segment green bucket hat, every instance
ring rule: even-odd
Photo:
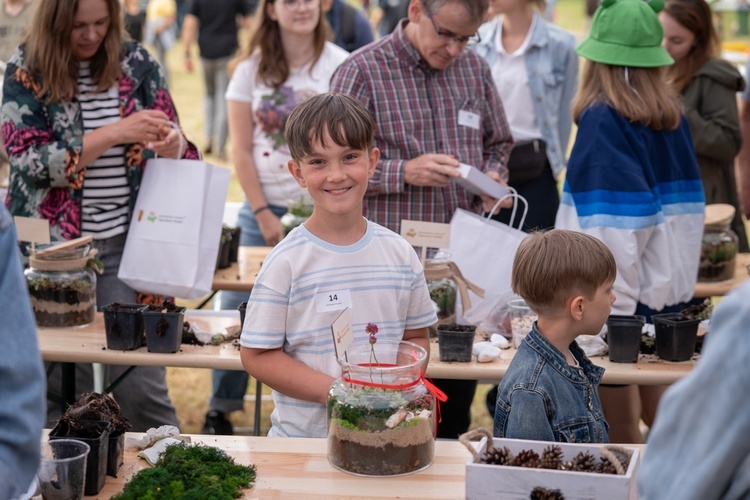
[[[603,0],[593,18],[589,36],[576,46],[576,50],[579,55],[595,62],[618,66],[643,67],[657,67],[670,65],[675,62],[662,46],[663,28],[656,14],[664,8],[664,0],[651,0],[647,2],[640,0]]]

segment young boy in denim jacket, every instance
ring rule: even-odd
[[[272,426],[268,436],[287,437],[323,437],[327,435],[326,402],[330,385],[342,373],[335,354],[331,325],[346,307],[350,308],[354,341],[367,340],[366,325],[371,322],[379,325],[378,340],[410,340],[429,350],[428,327],[437,321],[419,259],[411,246],[399,235],[362,217],[363,198],[379,157],[379,150],[373,146],[374,121],[368,110],[355,98],[339,94],[320,94],[297,106],[288,118],[285,134],[292,158],[288,165],[289,171],[314,201],[314,210],[309,219],[289,233],[271,252],[264,262],[249,299],[241,339],[241,360],[249,374],[272,388],[275,408],[271,416]]]
[[[509,438],[586,443],[609,441],[606,423],[597,390],[604,369],[594,366],[574,340],[580,335],[597,335],[608,318],[615,297],[612,288],[616,275],[616,266],[613,255],[601,241],[586,234],[563,230],[531,234],[520,244],[514,260],[512,274],[512,287],[539,317],[520,346],[499,387],[494,423],[494,436]]]

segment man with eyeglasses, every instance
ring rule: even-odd
[[[344,61],[332,78],[330,91],[354,95],[369,109],[376,121],[375,144],[381,151],[381,158],[369,183],[365,203],[364,216],[399,233],[402,219],[449,223],[456,208],[490,211],[496,200],[472,195],[451,180],[460,176],[457,170],[459,162],[475,166],[500,183],[507,181],[506,165],[513,142],[500,99],[489,69],[484,60],[466,47],[479,41],[476,32],[483,20],[488,7],[488,0],[410,0],[407,15],[391,34],[368,46]],[[449,400],[441,407],[442,421],[438,430],[438,437],[456,438],[468,428],[471,420],[469,407],[476,387],[476,381],[436,380],[437,385],[449,394]]]

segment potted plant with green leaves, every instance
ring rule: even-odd
[[[312,214],[313,205],[305,200],[304,196],[301,196],[297,202],[289,200],[288,210],[280,219],[281,228],[283,238],[292,231],[291,230],[305,222]]]

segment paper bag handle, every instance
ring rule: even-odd
[[[514,198],[514,202],[508,225],[513,228],[518,206],[518,201],[523,201],[524,207],[517,229],[522,230],[523,225],[527,216],[528,210],[528,202],[523,196],[519,195],[513,187],[510,187],[511,193],[505,195],[501,197],[485,217],[489,220],[503,201],[508,198]]]

